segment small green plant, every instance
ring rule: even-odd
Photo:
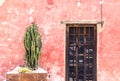
[[[27,28],[24,38],[24,46],[26,51],[25,58],[26,66],[29,68],[34,69],[38,68],[38,61],[41,54],[41,50],[42,46],[41,36],[39,32],[38,31],[38,26],[34,23],[33,23]]]
[[[19,69],[19,73],[30,73],[32,71],[30,69],[26,67],[23,67]]]

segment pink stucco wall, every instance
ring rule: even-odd
[[[15,68],[15,67],[24,63],[24,54],[25,52],[23,43],[23,39],[26,28],[28,27],[33,20],[37,23],[39,27],[39,31],[41,32],[42,36],[43,47],[42,50],[42,55],[40,61],[40,67],[41,67],[48,71],[51,77],[47,80],[50,81],[64,81],[65,79],[65,73],[64,69],[65,69],[64,51],[65,51],[64,47],[65,41],[64,42],[65,36],[65,27],[59,22],[64,21],[71,21],[92,20],[100,20],[100,0],[80,0],[81,2],[80,6],[77,5],[77,0],[0,0],[0,61],[0,81],[6,80],[5,79],[6,72],[7,72]],[[101,32],[99,32],[98,37],[99,35],[98,61],[98,69],[97,73],[98,81],[120,81],[120,28],[120,8],[120,0],[103,0],[103,15],[104,25]]]

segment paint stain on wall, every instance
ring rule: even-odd
[[[53,5],[54,3],[54,1],[52,0],[47,0],[48,5]]]

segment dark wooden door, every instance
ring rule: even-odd
[[[97,42],[97,30],[96,25],[92,25],[88,24],[84,25],[85,24],[80,25],[82,24],[67,24],[66,27],[66,81],[96,81],[96,62],[97,64],[96,60]]]

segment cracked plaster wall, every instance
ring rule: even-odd
[[[43,46],[41,59],[39,60],[40,64],[40,68],[41,67],[48,71],[50,75],[50,78],[48,78],[48,81],[64,81],[65,79],[65,73],[64,69],[65,69],[64,49],[65,41],[64,42],[65,36],[65,30],[64,26],[59,22],[64,21],[71,21],[92,20],[100,20],[100,3],[103,3],[103,15],[104,25],[102,31],[98,33],[99,37],[99,41],[98,54],[99,52],[98,59],[98,68],[97,73],[98,81],[118,81],[120,80],[119,75],[120,77],[120,59],[119,61],[120,55],[120,23],[119,25],[120,19],[120,8],[119,10],[120,4],[120,0],[103,0],[103,2],[100,2],[100,0],[79,0],[81,1],[79,7],[77,4],[77,0],[0,0],[0,61],[1,59],[0,66],[0,81],[6,80],[5,79],[6,72],[11,70],[15,68],[15,67],[24,63],[24,55],[25,51],[23,43],[23,39],[26,28],[29,26],[32,21],[34,21],[38,24],[39,28],[40,33],[41,32],[42,36]]]

